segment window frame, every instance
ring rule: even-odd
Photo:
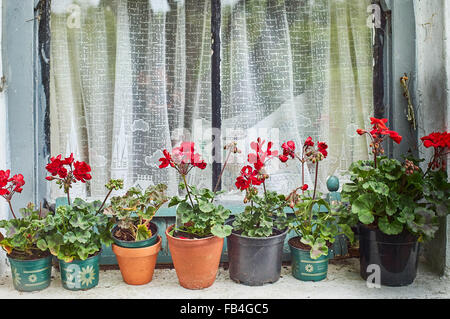
[[[7,92],[8,106],[8,124],[10,143],[9,153],[12,172],[21,172],[26,178],[27,184],[22,195],[14,198],[14,208],[24,207],[28,202],[45,203],[48,192],[48,185],[45,181],[45,167],[50,154],[49,134],[50,130],[49,115],[49,102],[51,98],[49,93],[50,25],[50,0],[28,0],[26,1],[7,1],[3,3],[4,8],[3,13],[4,67],[8,88]],[[376,116],[388,117],[391,123],[395,123],[395,129],[404,135],[410,143],[415,137],[408,134],[408,125],[403,115],[403,107],[398,80],[405,71],[415,71],[414,38],[414,9],[412,0],[372,0],[372,4],[378,4],[382,9],[381,28],[376,30],[374,53],[374,111]],[[212,116],[213,127],[220,130],[221,120],[220,59],[220,34],[221,4],[220,0],[211,0],[212,13],[211,17],[212,81]],[[221,171],[220,152],[217,153],[213,165],[213,181],[216,181]],[[216,139],[213,146],[217,150],[222,150],[220,139]],[[159,216],[175,216],[171,209]],[[399,57],[407,56],[407,59],[400,60],[392,55],[393,49]],[[402,154],[401,149],[395,154],[388,145],[389,155]],[[238,212],[238,205],[231,210]],[[32,114],[25,118],[23,114]],[[405,18],[408,22],[406,26],[404,24]]]

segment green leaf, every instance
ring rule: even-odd
[[[42,238],[38,240],[36,244],[39,249],[43,251],[46,251],[48,248],[47,242],[43,239]]]
[[[151,230],[147,229],[148,228],[144,225],[138,225],[136,233],[136,241],[144,240],[149,238],[153,235],[152,234]]]
[[[175,197],[172,197],[168,204],[168,207],[172,207],[178,205],[181,201],[177,196],[173,196]]]
[[[213,204],[209,202],[201,202],[199,206],[199,208],[202,212],[207,213],[212,212],[215,208],[214,204]]]
[[[373,196],[370,194],[364,194],[360,196],[352,203],[352,212],[358,215],[359,220],[364,224],[371,224],[374,220],[373,212],[372,210],[374,205],[373,200]]]
[[[222,238],[224,238],[230,235],[231,235],[232,229],[233,228],[229,225],[214,225],[211,229],[211,233],[216,236]]]
[[[348,184],[344,184],[342,188],[342,192],[348,192],[346,193],[354,192],[358,191],[359,187],[357,185],[353,184],[352,184],[346,183]]]
[[[66,242],[75,243],[76,240],[77,242],[77,237],[72,231],[68,231],[70,232],[65,233],[63,237],[65,243]]]
[[[386,234],[391,235],[395,235],[400,234],[403,230],[403,224],[401,223],[396,219],[395,219],[391,222],[390,223],[387,216],[384,216],[378,219],[378,226],[381,231]]]
[[[192,209],[191,205],[184,201],[180,203],[177,208],[177,213],[182,214],[180,215],[186,214],[192,212],[193,209]]]
[[[373,191],[378,194],[380,194],[384,196],[388,196],[389,194],[389,187],[385,184],[381,182],[369,181],[365,183],[361,186],[365,189],[369,189]]]

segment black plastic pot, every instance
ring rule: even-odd
[[[380,284],[387,286],[405,286],[411,284],[414,280],[416,276],[419,256],[419,244],[416,237],[405,230],[400,235],[388,235],[383,233],[377,229],[371,229],[366,226],[361,224],[359,227],[359,233],[360,271],[361,277],[365,280],[378,269],[377,266],[368,267],[371,265],[378,265],[380,272]]]
[[[283,248],[285,239],[288,231],[287,229],[283,231],[275,230],[281,234],[275,236],[260,238],[243,236],[233,232],[227,239],[229,270],[230,277],[233,281],[250,286],[260,286],[269,283],[274,283],[280,278]],[[231,225],[234,219],[226,223]]]

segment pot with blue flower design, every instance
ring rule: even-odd
[[[291,252],[291,257],[292,275],[297,279],[304,281],[319,281],[323,280],[327,277],[329,254],[322,255],[316,259],[311,258],[311,254],[310,247],[307,247],[300,242],[300,237],[292,237],[288,242]]]
[[[30,260],[24,260],[13,258],[8,255],[8,259],[10,263],[11,269],[14,288],[19,291],[28,292],[43,290],[49,286],[51,281],[52,259],[51,255],[41,258]]]
[[[99,261],[100,251],[94,255],[84,260],[74,260],[70,262],[66,262],[60,259],[59,264],[61,275],[62,286],[66,289],[74,291],[83,290],[87,290],[93,288],[97,286],[99,281]]]

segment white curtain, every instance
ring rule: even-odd
[[[177,192],[178,180],[172,169],[158,169],[162,148],[170,149],[184,139],[194,140],[205,159],[211,160],[211,15],[210,0],[116,0],[112,1],[88,0],[52,1],[51,32],[51,155],[75,153],[75,157],[90,162],[94,179],[87,185],[79,185],[72,191],[82,196],[103,197],[105,184],[109,178],[124,178],[127,186],[167,183],[172,194]],[[355,158],[367,158],[367,143],[355,133],[357,128],[364,127],[372,110],[372,29],[366,25],[368,0],[251,0],[231,1],[222,1],[221,50],[222,142],[237,141],[243,153],[235,157],[223,176],[223,188],[238,195],[233,182],[243,164],[251,141],[259,136],[273,140],[277,149],[284,141],[293,139],[299,147],[307,136],[329,143],[329,156],[322,164],[320,178],[322,185],[329,174],[341,175]],[[300,183],[299,168],[292,164],[288,166],[274,161],[270,169],[269,188],[286,191]],[[201,187],[211,187],[211,164],[205,171],[193,170],[189,180]],[[52,191],[52,198],[61,195],[55,187]]]
[[[367,142],[356,134],[356,129],[366,125],[369,115],[373,113],[372,70],[373,66],[372,49],[372,29],[367,25],[369,1],[353,0],[241,0],[239,1],[222,1],[222,100],[223,128],[245,128],[247,137],[241,146],[249,146],[249,139],[265,135],[275,142],[282,142],[293,139],[298,148],[309,135],[316,141],[326,141],[329,146],[329,157],[320,164],[319,172],[322,192],[326,190],[325,183],[327,175],[335,174],[342,177],[353,160],[367,157]],[[288,166],[275,162],[269,182],[270,187],[284,192],[299,185],[301,178],[298,161]],[[238,174],[239,165],[235,165],[234,170],[228,170],[229,178],[224,179],[228,189],[233,189],[232,177]],[[310,187],[313,171],[311,167],[311,175],[305,177]]]

